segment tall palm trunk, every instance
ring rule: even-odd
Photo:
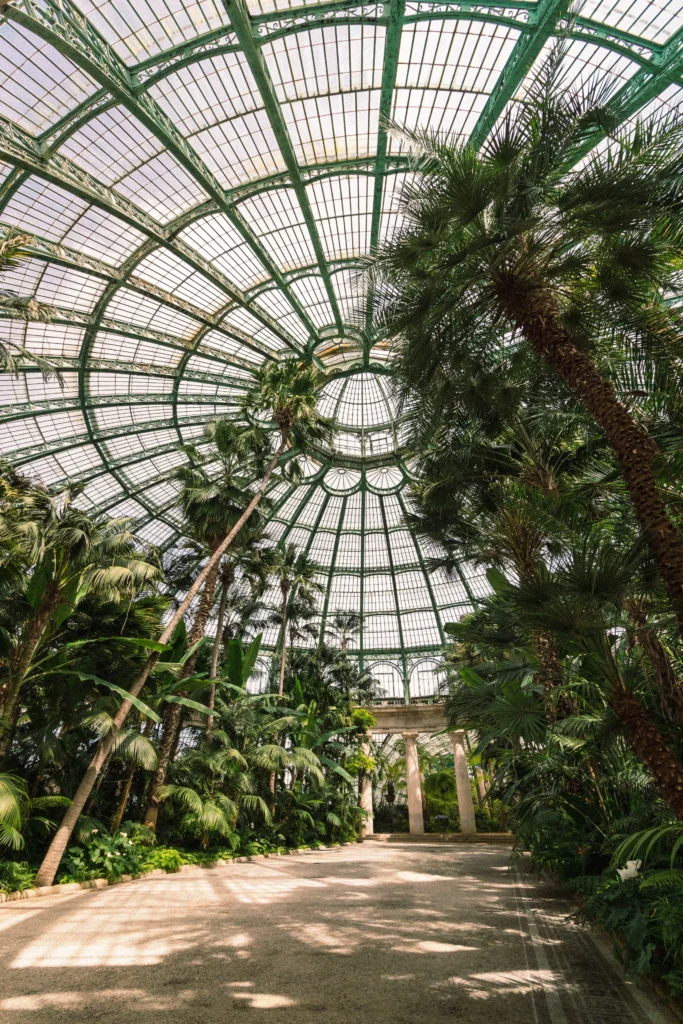
[[[112,819],[109,831],[113,834],[117,831],[121,824],[130,795],[137,767],[135,763],[132,763],[129,768],[125,779],[124,784],[117,807]]]
[[[182,706],[172,703],[167,706],[163,716],[162,739],[159,750],[156,768],[151,778],[148,802],[145,813],[144,823],[151,830],[155,832],[161,803],[157,795],[158,790],[164,785],[169,764],[176,746],[182,718]],[[189,638],[189,646],[195,645],[204,635],[206,626],[213,607],[219,565],[217,562],[207,576]],[[197,656],[195,652],[185,664],[182,678],[187,678],[193,674]],[[180,696],[188,695],[181,691]]]
[[[129,767],[117,808],[111,822],[110,831],[112,834],[119,828],[125,812],[130,796],[134,779],[138,766],[133,762]],[[142,731],[142,735],[147,739],[150,735],[154,724],[152,719],[148,719]]]
[[[282,697],[284,690],[284,682],[286,666],[287,646],[287,604],[289,588],[286,588],[283,584],[282,589],[282,603],[281,610],[282,628],[281,632],[282,636],[282,647],[278,689],[278,694]]]
[[[284,690],[284,681],[286,668],[287,646],[287,604],[289,588],[281,584],[282,594],[281,615],[282,627],[281,625],[282,647],[280,665],[278,688],[278,695],[282,697]],[[270,793],[274,795],[276,791],[276,772],[274,771],[270,774],[269,784]],[[278,736],[274,735],[274,742],[278,742]]]
[[[622,686],[614,686],[610,695],[610,703],[622,723],[627,739],[640,760],[649,767],[659,791],[679,819],[683,820],[683,769],[647,710],[633,693]]]
[[[132,705],[129,700],[124,700],[113,720],[114,727],[99,745],[64,817],[54,836],[36,877],[36,886],[51,885],[78,819],[108,755],[112,748],[115,733],[124,723]],[[272,475],[288,443],[288,437],[283,437],[281,444],[271,460],[260,484],[245,511],[201,571],[159,638],[161,643],[166,644],[171,638],[177,626],[184,616],[214,566],[218,564],[223,555],[261,500]],[[130,689],[131,695],[135,697],[140,693],[159,658],[159,652],[152,652]]]
[[[15,657],[8,680],[0,692],[0,762],[8,757],[11,749],[19,716],[21,691],[36,650],[42,639],[55,611],[59,595],[59,586],[54,580],[49,585],[37,610],[26,626]]]
[[[217,619],[215,640],[213,645],[210,675],[211,682],[209,688],[207,706],[213,711],[215,704],[216,685],[214,681],[218,675],[218,664],[226,611],[228,592],[234,577],[233,565],[230,561],[223,570],[221,591]],[[205,734],[206,741],[211,742],[214,725],[214,718],[213,714],[207,718]]]
[[[564,683],[564,673],[555,637],[550,633],[541,629],[531,630],[532,645],[539,663],[538,681],[542,684],[547,718],[553,722],[555,714],[551,707],[553,690]],[[530,584],[534,578],[539,548],[538,541],[527,544],[523,542],[529,539],[529,532],[525,524],[514,517],[508,518],[511,538],[516,534],[522,542],[518,545],[513,544],[512,561],[515,569],[521,581]]]
[[[644,668],[659,696],[664,714],[678,726],[683,725],[683,687],[677,675],[667,650],[656,632],[649,626],[644,609],[637,600],[628,600],[625,604],[625,608],[634,626],[634,636],[635,642],[645,655],[646,663]]]
[[[532,630],[531,636],[532,644],[540,665],[540,669],[537,675],[538,682],[543,686],[544,701],[546,717],[550,724],[555,721],[558,713],[563,717],[574,713],[576,709],[566,695],[562,695],[559,700],[553,695],[557,688],[564,684],[564,671],[556,640],[552,634],[542,630]]]
[[[602,376],[590,355],[575,345],[562,325],[558,307],[550,293],[529,286],[526,290],[516,278],[514,283],[506,282],[499,288],[498,294],[508,314],[531,344],[535,352],[558,374],[580,399],[603,430],[620,464],[637,518],[643,528],[658,565],[681,630],[683,630],[683,545],[658,488],[654,466],[659,453],[657,446],[644,427],[639,424],[619,400],[611,383]]]

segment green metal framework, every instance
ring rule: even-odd
[[[567,0],[515,0],[503,6],[491,0],[389,0],[359,4],[343,0],[295,5],[288,0],[194,0],[179,7],[168,0],[137,0],[135,6],[100,0],[14,0],[0,8],[0,231],[19,229],[32,237],[30,263],[3,277],[0,287],[54,307],[48,325],[4,317],[1,336],[49,358],[63,371],[64,385],[45,380],[29,359],[16,377],[0,376],[0,450],[13,464],[51,484],[82,480],[84,503],[133,518],[142,536],[168,550],[183,536],[170,473],[183,459],[182,444],[202,444],[203,426],[217,415],[233,415],[256,365],[293,351],[313,359],[331,375],[320,405],[340,425],[334,448],[315,452],[302,485],[273,484],[270,535],[308,550],[322,566],[321,631],[337,610],[358,610],[364,618],[356,649],[361,662],[396,680],[396,694],[423,686],[424,663],[443,643],[443,623],[473,606],[486,583],[471,571],[454,580],[426,572],[430,550],[405,527],[410,471],[404,461],[401,424],[384,381],[389,354],[370,334],[369,302],[356,281],[359,261],[397,227],[396,197],[408,170],[406,145],[387,129],[390,122],[468,136],[479,146],[511,102],[519,100],[558,32],[567,37],[566,81],[598,77],[612,86],[624,118],[656,107],[677,108],[683,95],[683,0],[586,1],[569,21]]]

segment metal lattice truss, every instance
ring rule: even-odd
[[[612,85],[624,116],[680,104],[683,79],[683,0],[587,0],[568,23],[566,1],[393,0],[359,5],[343,0],[303,3],[287,0],[125,0],[0,0],[0,229],[31,234],[31,260],[0,280],[0,289],[53,306],[48,324],[5,318],[0,337],[59,366],[63,380],[46,380],[27,356],[17,376],[0,376],[0,452],[10,462],[47,483],[83,481],[82,503],[133,518],[144,539],[169,549],[183,536],[171,471],[185,459],[181,444],[202,444],[203,426],[217,416],[232,415],[256,365],[289,352],[303,353],[333,374],[320,405],[340,426],[333,450],[319,452],[303,485],[274,487],[270,536],[295,542],[325,567],[318,626],[339,610],[360,610],[365,619],[357,650],[371,662],[395,668],[404,680],[443,640],[443,622],[462,614],[486,587],[473,572],[456,581],[425,572],[428,549],[403,524],[409,473],[401,458],[401,427],[384,381],[387,353],[371,338],[358,282],[358,262],[397,226],[396,197],[408,173],[405,141],[386,132],[386,121],[458,134],[480,144],[510,103],[519,100],[559,32],[569,37],[565,63],[567,83],[597,78]]]

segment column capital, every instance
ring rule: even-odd
[[[418,731],[406,731],[401,733],[404,740],[409,740],[414,741],[418,739],[419,733]]]

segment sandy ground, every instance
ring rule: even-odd
[[[342,1024],[438,1024],[445,1021],[490,1024],[668,1024],[674,1019],[625,979],[586,931],[567,921],[568,909],[551,889],[508,870],[508,850],[487,847],[366,845],[149,879],[99,891],[78,892],[0,906],[0,1020],[5,1024],[72,1022],[210,1024],[239,1021]]]

